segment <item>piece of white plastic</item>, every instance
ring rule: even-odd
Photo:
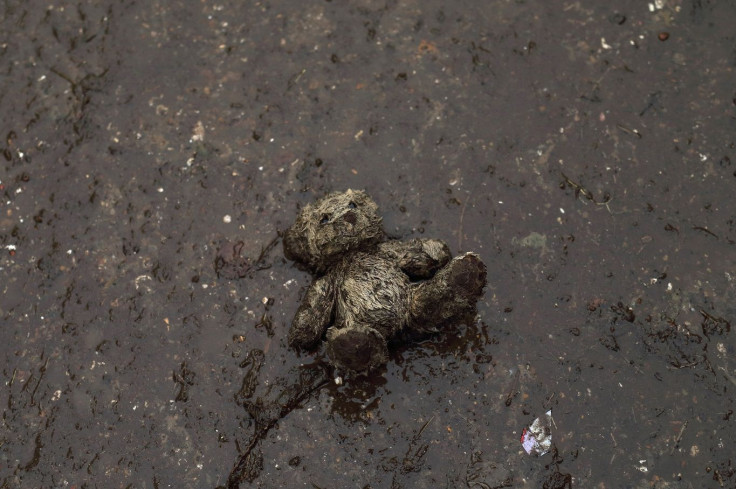
[[[551,429],[553,422],[551,409],[542,416],[535,419],[529,427],[523,430],[521,438],[521,443],[527,454],[539,456],[543,456],[550,450],[552,441]]]

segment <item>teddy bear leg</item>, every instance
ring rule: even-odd
[[[329,276],[324,276],[312,283],[308,289],[302,303],[295,314],[288,336],[289,345],[299,348],[312,348],[318,344],[332,319],[335,300],[334,286]]]
[[[486,283],[486,267],[478,255],[473,253],[467,253],[451,260],[449,264],[438,271],[432,279],[421,283],[413,289],[410,304],[410,313],[409,330],[420,333],[435,332],[445,326],[461,322],[470,314],[474,312],[476,304]]]
[[[358,373],[372,370],[388,362],[388,351],[385,338],[375,329],[367,326],[353,326],[340,328],[332,327],[327,330],[327,353],[331,362],[336,368]]]

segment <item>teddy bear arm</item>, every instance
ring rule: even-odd
[[[317,345],[332,321],[335,302],[335,290],[333,281],[329,274],[314,281],[309,287],[302,302],[295,315],[289,333],[289,344],[299,348],[311,348]]]
[[[476,253],[466,253],[453,259],[432,278],[417,285],[412,291],[409,312],[410,317],[408,326],[409,330],[418,333],[424,333],[437,331],[445,326],[465,321],[474,314],[477,302],[482,295],[487,279],[487,269],[481,258]]]
[[[381,251],[388,254],[396,261],[399,268],[413,280],[419,280],[431,278],[435,272],[446,265],[451,258],[449,247],[442,240],[422,238],[417,238],[407,241],[391,241],[380,244]]]

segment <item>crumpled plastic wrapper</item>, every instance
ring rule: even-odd
[[[521,443],[526,452],[531,455],[542,456],[549,452],[552,441],[551,428],[553,423],[552,412],[550,409],[543,415],[535,419],[529,427],[523,430],[521,438]]]

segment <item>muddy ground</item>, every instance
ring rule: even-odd
[[[603,1],[387,1],[49,2],[8,0],[0,6],[0,313],[2,429],[0,433],[0,487],[77,488],[251,487],[366,488],[735,488],[736,340],[730,326],[736,318],[736,95],[735,4],[705,0]],[[444,239],[455,253],[473,250],[488,264],[489,282],[475,322],[394,350],[388,366],[374,375],[336,385],[320,351],[298,353],[286,346],[286,332],[311,277],[283,258],[279,233],[291,223],[300,207],[327,191],[365,188],[379,204],[387,233],[394,238],[429,237]],[[529,457],[519,443],[522,429],[550,408],[554,416],[552,453]]]

